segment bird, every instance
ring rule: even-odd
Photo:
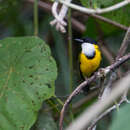
[[[102,59],[101,52],[99,48],[99,47],[98,43],[94,40],[90,38],[86,37],[84,38],[79,38],[75,39],[75,41],[81,44],[81,51],[79,55],[80,71],[83,78],[86,79],[93,75],[93,74],[99,67]]]

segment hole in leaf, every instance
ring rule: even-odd
[[[21,126],[20,129],[23,130],[24,130],[24,126]]]
[[[49,84],[45,84],[49,87],[47,88],[51,88],[51,85]]]
[[[46,68],[46,71],[48,71],[48,68]]]
[[[23,83],[25,83],[25,80],[23,80]]]
[[[41,100],[41,97],[38,97],[39,100]]]
[[[33,78],[33,75],[29,75],[30,78]]]
[[[33,85],[35,83],[31,82],[30,85]]]
[[[32,99],[32,104],[35,105],[34,101]]]
[[[28,49],[25,49],[25,52],[29,52],[28,53],[32,51]]]
[[[40,95],[39,94],[36,90],[36,95]]]
[[[32,66],[34,65],[30,66],[27,68],[31,69],[35,66]]]

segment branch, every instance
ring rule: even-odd
[[[82,130],[87,127],[88,127],[88,126],[92,120],[100,114],[101,114],[103,110],[107,108],[112,102],[113,104],[113,100],[116,100],[125,90],[130,88],[130,84],[129,80],[130,78],[130,74],[128,74],[128,75],[118,82],[117,83],[112,91],[109,96],[110,97],[106,97],[105,100],[96,102],[96,103],[82,113],[80,117],[75,120],[66,130]]]
[[[128,46],[129,44],[130,46],[130,26],[127,31],[124,39],[122,43],[117,56],[116,59],[119,59],[122,55],[123,57],[123,55],[125,52]]]
[[[58,3],[56,0],[53,4],[52,9],[52,13],[55,18],[54,20],[50,22],[51,25],[55,25],[56,23],[56,29],[61,31],[61,32],[65,33],[66,31],[64,27],[65,26],[68,24],[63,20],[66,15],[67,11],[68,11],[68,7],[65,5],[62,6],[59,15],[57,12]],[[71,0],[66,0],[68,4],[69,2],[70,4]]]
[[[72,25],[72,27],[76,30],[81,33],[85,32],[86,28],[86,26],[84,25],[76,19],[72,17],[71,19]],[[49,3],[42,1],[39,0],[38,3],[39,8],[40,8],[48,13],[50,13],[52,8],[52,4],[50,3]],[[28,0],[25,2],[28,2],[32,4],[34,4],[34,0]],[[57,8],[57,11],[59,11],[59,8]],[[67,17],[64,18],[67,20]]]
[[[61,32],[65,33],[66,31],[64,27],[64,26],[68,25],[67,24],[63,19],[64,16],[60,17],[59,16],[57,13],[58,3],[57,1],[53,3],[52,9],[52,13],[55,18],[54,20],[50,22],[51,25],[55,25],[56,23],[56,29],[61,31]]]
[[[102,9],[97,8],[99,9],[92,9],[84,7],[79,6],[68,2],[67,1],[59,0],[59,2],[67,6],[80,11],[85,13],[94,14],[92,13],[100,14],[112,11],[116,10],[124,6],[125,6],[130,3],[130,0],[125,0],[121,2],[119,2],[119,3],[109,7]]]
[[[115,72],[113,72],[115,71],[111,72],[110,77],[106,86],[101,86],[104,88],[101,94],[99,92],[99,100],[104,100],[105,97],[109,97],[107,96],[111,93],[112,87],[113,82],[116,80],[117,76]],[[102,89],[102,88],[101,87],[101,89]]]
[[[124,30],[127,30],[129,28],[125,26],[116,22],[102,16],[101,16],[94,14],[87,14],[90,16],[105,22],[113,25]],[[73,18],[72,19],[72,24],[74,27],[74,29],[78,29],[78,32],[79,30],[82,34],[85,30],[85,26],[80,22]],[[39,7],[45,10],[45,11],[50,13],[51,11],[52,6],[51,3],[47,3],[43,1],[39,1],[38,4]],[[34,2],[34,0],[27,0],[27,2],[29,2],[33,4]],[[59,7],[57,10],[59,11]],[[66,16],[65,19],[67,19]]]
[[[95,14],[88,14],[88,15],[100,20],[113,25],[124,30],[127,30],[129,28],[121,24],[111,20],[102,16]]]
[[[67,6],[80,11],[81,12],[83,12],[89,14],[95,14],[93,13],[99,14],[108,12],[116,10],[124,6],[125,6],[130,3],[130,0],[125,0],[119,3],[107,8],[102,9],[96,8],[98,9],[93,9],[82,7],[71,3],[70,4],[71,0],[65,0],[67,1],[61,0],[57,1],[65,5],[61,6],[63,7],[60,12],[59,15],[59,17],[58,17],[56,9],[57,8],[56,5],[54,9],[52,7],[52,12],[55,18],[56,19],[49,23],[52,25],[55,25],[56,23],[56,29],[61,31],[61,32],[65,33],[66,31],[64,27],[65,26],[67,25],[61,24],[65,22],[63,20],[66,14],[68,9]],[[122,26],[120,26],[121,25],[119,24],[116,25],[121,27],[122,29],[122,27],[125,28]],[[111,23],[115,25],[117,23],[113,22]],[[54,4],[55,5],[56,1]]]
[[[38,23],[38,0],[34,0],[34,35],[37,36],[38,36],[38,26],[39,28]]]
[[[123,100],[121,100],[118,104],[114,105],[108,109],[95,119],[89,127],[88,130],[92,130],[98,121],[100,120],[105,116],[118,107],[120,107],[121,104],[127,100],[125,99]]]
[[[116,61],[116,62],[109,66],[105,68],[101,69],[92,76],[87,80],[81,83],[71,94],[67,99],[64,104],[62,110],[61,109],[60,120],[59,124],[60,130],[64,129],[62,128],[63,126],[63,122],[65,111],[67,107],[71,101],[73,97],[80,93],[80,92],[84,87],[88,85],[93,81],[98,78],[100,78],[106,75],[112,70],[116,69],[117,68],[126,61],[130,59],[130,53],[127,55],[122,57]]]
[[[89,93],[82,99],[79,99],[81,100],[72,105],[72,109],[75,111],[76,108],[77,110],[85,103],[86,103],[98,95],[99,91],[98,89],[97,89],[93,91],[89,91],[91,92]]]
[[[110,95],[112,88],[112,83],[116,80],[116,76],[117,76],[115,72],[113,71],[110,76],[109,81],[105,87],[103,85],[104,91],[103,89],[103,93],[100,94],[99,92],[99,100],[101,101],[105,101],[106,98]],[[95,118],[92,122],[92,123],[88,129],[89,130],[93,130],[93,128],[96,128],[96,123],[107,114],[113,110],[114,109],[118,107],[116,106],[121,106],[119,104],[121,103],[117,104],[118,105],[113,105],[113,107],[111,107],[111,108],[107,110],[103,113],[97,117],[95,117]]]
[[[119,107],[122,102],[125,101],[126,101],[127,97],[127,91],[129,90],[126,90],[123,95],[119,104],[115,105],[109,109],[107,110],[99,116],[97,117],[96,118],[92,123],[88,129],[89,130],[93,130],[93,129],[96,125],[97,122],[107,114],[113,110],[113,109],[117,108],[117,106]],[[115,72],[113,71],[110,76],[110,77],[109,81],[104,90],[102,95],[101,96],[100,100],[104,100],[104,98],[109,96],[111,92],[112,87],[112,83],[116,80],[116,76],[117,76]],[[127,48],[130,41],[130,27],[126,33],[125,37],[123,41],[123,43],[122,43],[117,56],[116,59],[117,60],[124,54]]]
[[[65,0],[67,1],[61,0],[54,2],[53,6],[52,7],[52,13],[55,18],[54,20],[49,23],[52,25],[52,26],[56,24],[56,29],[62,31],[60,32],[65,33],[66,31],[65,27],[63,27],[67,25],[67,23],[63,20],[66,15],[68,8],[69,7],[71,7],[72,8],[88,14],[92,14],[96,13],[99,14],[109,12],[115,10],[124,6],[130,3],[130,0],[125,0],[119,3],[107,8],[101,9],[97,8],[99,9],[91,9],[79,6],[71,3],[71,0]],[[58,2],[62,3],[63,5],[59,14],[59,16],[57,12]],[[122,25],[121,27],[118,23],[118,27],[119,25],[122,29]],[[115,24],[114,21],[113,23]]]

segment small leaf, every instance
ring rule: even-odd
[[[39,38],[37,37],[24,37],[22,38],[7,38],[3,40],[0,41],[0,129],[3,130],[29,130],[31,126],[32,126],[36,119],[38,111],[40,108],[43,101],[49,98],[53,95],[54,95],[54,82],[56,78],[57,74],[56,64],[54,60],[51,56],[49,47]]]

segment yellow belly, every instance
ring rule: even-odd
[[[80,55],[80,68],[81,72],[84,77],[90,77],[92,73],[94,73],[96,71],[100,64],[101,60],[101,54],[99,50],[97,45],[94,45],[96,50],[96,53],[94,58],[90,59],[88,59],[82,52]]]

